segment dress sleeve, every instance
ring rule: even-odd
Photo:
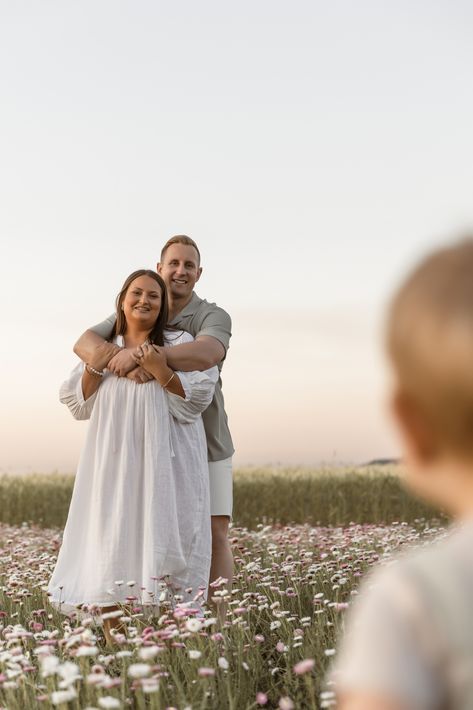
[[[442,689],[435,671],[435,663],[425,642],[424,629],[429,628],[429,620],[425,618],[425,607],[417,591],[395,566],[391,569],[382,569],[369,576],[348,616],[347,628],[329,678],[333,683],[336,694],[372,693],[400,703],[416,710],[430,710],[439,707],[439,700],[442,696]]]
[[[172,416],[181,423],[189,423],[195,421],[209,405],[213,399],[215,386],[219,377],[219,372],[217,366],[204,371],[192,371],[188,372],[176,371],[176,375],[178,375],[185,393],[185,398],[167,391],[169,410]],[[167,341],[167,346],[171,346],[194,341],[193,337],[188,333],[183,331],[179,337],[172,338]]]
[[[86,400],[84,400],[82,388],[82,377],[84,370],[84,365],[81,361],[74,369],[68,379],[61,385],[59,395],[60,401],[68,407],[75,419],[80,420],[85,420],[90,418],[98,390],[94,393]]]
[[[105,339],[109,339],[111,335],[116,321],[116,317],[114,313],[106,319],[98,324],[91,327],[90,329],[95,333]]]

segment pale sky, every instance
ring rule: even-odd
[[[0,2],[0,285],[3,310],[0,349],[2,406],[0,471],[74,471],[87,426],[74,420],[58,399],[58,387],[75,363],[71,344],[84,329],[109,314],[124,278],[136,268],[155,266],[162,244],[174,233],[189,233],[200,245],[204,272],[196,293],[231,312],[235,332],[222,378],[238,465],[355,462],[400,453],[385,408],[386,376],[381,349],[381,327],[386,301],[406,269],[428,248],[473,225],[473,89],[473,7],[468,1],[424,0],[370,1],[273,0],[142,2],[44,0],[40,2]]]

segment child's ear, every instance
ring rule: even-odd
[[[393,395],[391,404],[394,417],[400,430],[407,459],[413,463],[422,466],[431,463],[438,453],[438,448],[435,435],[426,417],[408,394],[398,390]]]

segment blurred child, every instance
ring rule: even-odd
[[[406,483],[416,494],[451,514],[455,521],[447,536],[423,549],[406,554],[369,576],[348,618],[347,629],[331,676],[337,694],[339,710],[473,710],[473,237],[457,244],[435,252],[426,258],[405,281],[393,299],[387,322],[387,348],[394,374],[392,409],[401,434],[407,466]]]

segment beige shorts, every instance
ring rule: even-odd
[[[232,517],[233,499],[232,457],[222,460],[213,462],[209,461],[210,501],[210,507],[211,515],[215,516],[219,515]]]

